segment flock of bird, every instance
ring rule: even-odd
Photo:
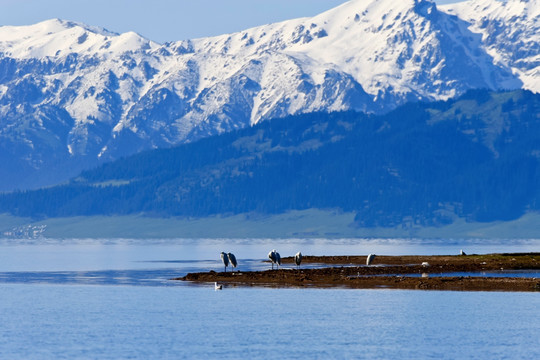
[[[237,268],[237,261],[235,255],[229,252],[230,253],[221,252],[221,259],[224,265],[224,269],[225,273],[230,263],[233,268]],[[282,263],[280,254],[274,249],[268,253],[268,258],[270,259],[272,266],[272,271],[274,268],[274,264],[278,270]],[[299,252],[294,255],[294,261],[298,269],[301,264],[303,255]],[[375,254],[369,254],[366,261],[366,265],[370,266],[376,256]]]
[[[220,256],[222,261],[224,265],[224,269],[225,273],[229,264],[233,267],[233,269],[237,267],[237,261],[235,255],[229,252],[230,253],[221,252]],[[275,263],[277,269],[282,263],[280,254],[274,249],[268,254],[268,258],[269,258],[272,264],[272,271]],[[295,264],[299,267],[302,261],[302,254],[303,253],[299,252],[294,255]]]
[[[230,263],[233,268],[236,268],[237,266],[237,261],[235,255],[229,252],[230,253],[221,252],[221,258],[223,263],[225,267],[225,273],[227,270],[227,268],[229,264]]]
[[[221,252],[221,258],[225,268],[225,273],[229,264],[234,268],[238,267],[237,266],[237,261],[235,255],[229,252],[230,253]],[[272,271],[274,268],[275,264],[278,270],[281,265],[281,257],[279,253],[274,249],[268,253],[268,258],[270,259],[272,266]],[[302,254],[303,253],[299,252],[294,255],[294,261],[298,269],[302,261]],[[369,266],[371,265],[376,255],[370,253],[366,259],[366,265]],[[222,290],[222,285],[215,282],[215,290]],[[421,267],[429,267],[429,262],[423,262]],[[467,254],[462,250],[460,250],[460,255],[464,256]]]
[[[221,252],[220,256],[222,261],[224,265],[224,271],[227,272],[227,267],[231,264],[233,268],[237,268],[237,261],[235,255],[229,252],[230,253]],[[278,270],[282,263],[281,260],[281,255],[274,249],[268,253],[268,258],[270,259],[272,266],[272,270],[274,270],[274,264]],[[303,255],[300,251],[294,255],[294,261],[298,269],[301,264]],[[374,254],[369,254],[366,263],[369,267],[376,255]],[[215,290],[222,290],[222,285],[215,282],[214,285]]]

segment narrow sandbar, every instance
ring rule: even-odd
[[[455,256],[377,256],[370,266],[366,266],[366,256],[304,256],[302,264],[317,264],[328,265],[320,268],[296,269],[291,267],[274,270],[239,272],[215,272],[191,273],[175,280],[189,281],[198,283],[215,282],[229,286],[304,287],[315,287],[328,288],[335,287],[365,289],[377,288],[469,291],[540,291],[540,278],[481,276],[481,273],[515,270],[540,270],[540,253],[518,253],[516,254],[499,254]],[[474,273],[474,276],[441,276],[437,274],[464,273]],[[283,264],[292,264],[293,258],[283,258]]]

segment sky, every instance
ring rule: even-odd
[[[56,18],[80,22],[90,25],[102,27],[114,32],[120,33],[134,31],[147,38],[159,43],[217,35],[239,31],[256,26],[301,17],[313,16],[347,1],[343,0],[144,0],[0,0],[0,25],[30,25],[45,20]],[[438,4],[453,2],[458,0],[436,0]]]

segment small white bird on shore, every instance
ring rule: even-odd
[[[375,254],[369,254],[367,257],[366,261],[366,265],[368,266],[371,265],[371,264],[376,256]]]
[[[422,262],[421,266],[424,267],[429,267],[430,266],[428,262]]]
[[[215,290],[222,290],[222,286],[220,283],[219,286],[217,282],[214,283],[215,287]]]
[[[460,253],[460,255],[465,256],[466,254],[461,248]]]

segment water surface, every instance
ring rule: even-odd
[[[469,358],[540,358],[540,293],[443,292],[433,291],[316,289],[281,289],[230,287],[215,292],[213,285],[190,286],[167,279],[193,271],[222,270],[218,252],[233,251],[240,260],[240,269],[255,269],[269,267],[262,262],[269,250],[276,248],[285,256],[301,251],[311,255],[402,254],[455,254],[463,247],[471,253],[539,251],[538,242],[533,241],[509,245],[494,242],[483,246],[475,243],[408,243],[397,240],[365,241],[350,240],[333,243],[326,241],[220,240],[201,241],[183,240],[144,243],[127,240],[27,242],[23,244],[9,240],[0,241],[0,359],[159,359],[270,358],[433,358],[442,359]]]

